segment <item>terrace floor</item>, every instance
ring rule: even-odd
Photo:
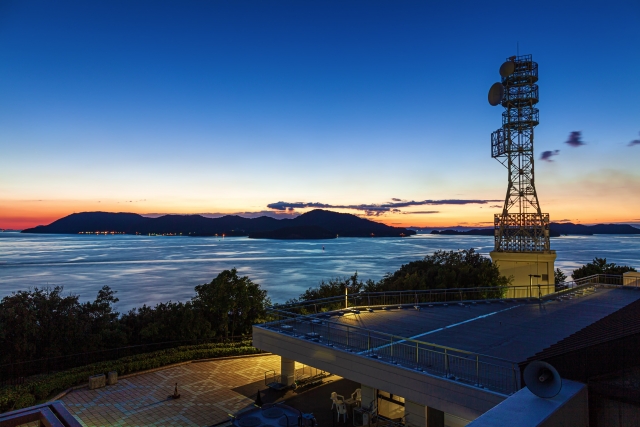
[[[119,380],[117,384],[94,390],[84,388],[70,392],[61,399],[68,410],[86,426],[209,426],[229,419],[229,415],[253,404],[254,400],[232,390],[237,387],[263,380],[265,370],[280,370],[280,356],[267,355],[255,357],[248,357],[193,363],[157,371]],[[173,392],[176,381],[181,397],[176,400],[168,398]]]
[[[86,388],[75,390],[60,399],[68,410],[85,426],[211,426],[229,420],[229,415],[253,407],[257,391],[260,390],[263,403],[284,402],[303,412],[313,412],[318,422],[324,425],[346,425],[332,420],[330,393],[334,391],[347,397],[360,385],[333,375],[326,378],[323,384],[313,388],[279,392],[267,388],[264,384],[264,373],[268,370],[280,371],[280,358],[276,354],[192,363],[118,380],[117,384],[94,390]],[[176,400],[167,398],[172,394],[177,381],[181,397]]]

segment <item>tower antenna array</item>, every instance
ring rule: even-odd
[[[517,55],[507,58],[500,68],[501,82],[493,84],[489,93],[489,101],[491,105],[502,105],[504,109],[502,116],[502,127],[491,134],[492,157],[497,159],[507,168],[509,181],[504,205],[501,213],[494,216],[495,237],[495,252],[519,252],[550,253],[549,228],[549,214],[541,212],[534,180],[534,127],[539,124],[539,111],[535,106],[539,100],[538,85],[538,64],[532,61],[532,55]]]

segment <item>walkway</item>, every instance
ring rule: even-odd
[[[264,372],[268,370],[280,371],[280,357],[273,355],[261,356],[193,363],[119,380],[118,384],[95,390],[81,389],[71,392],[61,399],[70,412],[76,416],[84,426],[208,426],[227,420],[229,415],[253,404],[254,400],[231,389],[258,382],[264,379]],[[181,396],[178,400],[167,399],[172,392],[177,381]]]

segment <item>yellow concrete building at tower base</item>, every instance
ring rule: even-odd
[[[497,265],[502,275],[513,278],[511,285],[513,287],[507,291],[506,298],[536,297],[540,295],[545,295],[555,291],[554,264],[556,257],[556,251],[551,251],[539,253],[533,252],[505,252],[493,251],[489,253],[493,263]]]

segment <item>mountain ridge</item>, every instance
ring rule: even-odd
[[[583,235],[606,234],[640,234],[640,228],[634,227],[628,224],[601,224],[589,225],[575,224],[569,222],[565,223],[550,223],[550,237],[559,237],[563,235]],[[446,235],[471,235],[490,236],[494,235],[494,228],[477,228],[462,231],[449,229],[441,230],[434,230],[429,234]]]
[[[119,234],[209,236],[219,235],[234,236],[249,236],[255,238],[304,238],[315,239],[339,236],[346,237],[400,237],[416,234],[415,231],[389,226],[352,215],[319,209],[316,209],[294,218],[277,219],[265,216],[254,218],[245,218],[235,215],[229,215],[217,218],[207,218],[200,215],[169,215],[153,218],[131,213],[89,212],[75,213],[59,219],[48,225],[23,230],[22,233],[67,234],[115,233]],[[272,233],[283,229],[290,229],[276,233]]]

